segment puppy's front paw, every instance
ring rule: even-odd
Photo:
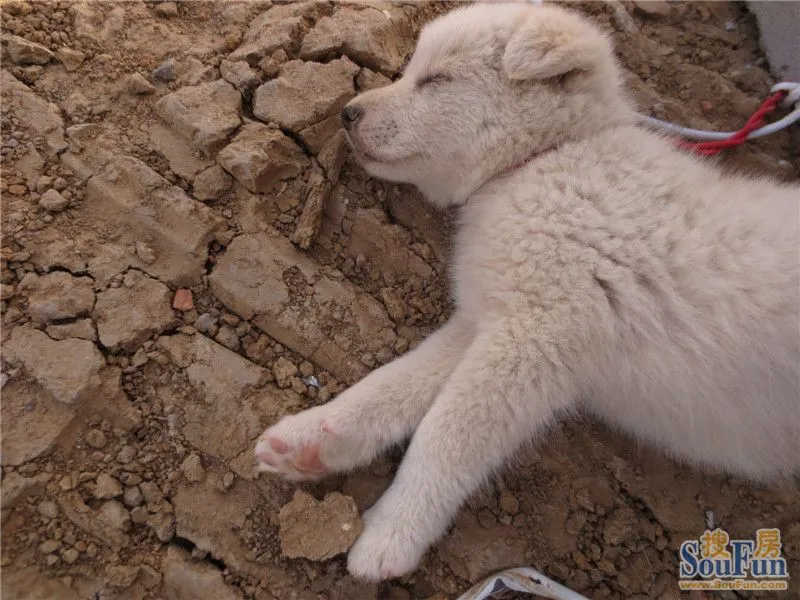
[[[294,481],[303,481],[319,479],[330,470],[321,457],[331,432],[327,423],[315,414],[312,409],[296,415],[286,417],[261,435],[256,445],[255,453],[258,471],[275,473]]]
[[[421,560],[427,548],[427,544],[418,542],[412,527],[405,527],[402,519],[387,519],[376,516],[372,510],[364,515],[364,530],[350,551],[348,557],[348,570],[354,577],[369,581],[379,581],[401,576],[414,570]]]

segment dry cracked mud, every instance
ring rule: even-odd
[[[329,400],[363,375],[415,346],[450,315],[447,258],[454,214],[432,211],[413,189],[372,180],[354,163],[339,127],[338,111],[354,94],[397,78],[421,25],[454,3],[351,1],[92,2],[7,0],[2,10],[2,184],[2,598],[117,599],[396,600],[453,598],[483,576],[507,566],[532,565],[591,598],[677,598],[677,548],[684,539],[697,537],[711,521],[744,538],[760,527],[781,527],[793,581],[800,579],[800,492],[796,487],[770,488],[692,470],[591,421],[565,423],[467,503],[450,531],[412,576],[368,586],[347,576],[343,554],[361,525],[357,515],[386,489],[402,453],[391,454],[362,471],[303,487],[253,474],[251,452],[255,436],[279,417]],[[632,95],[645,113],[696,127],[733,130],[755,109],[774,81],[759,46],[756,22],[741,3],[627,2],[572,3],[614,36]],[[799,173],[797,129],[753,143],[720,159],[728,166],[793,180]]]

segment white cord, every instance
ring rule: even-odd
[[[800,83],[792,82],[783,82],[775,85],[770,89],[773,94],[779,91],[788,91],[787,96],[782,100],[781,105],[786,108],[795,106],[794,110],[780,120],[755,130],[747,136],[747,140],[756,139],[768,135],[785,128],[796,122],[800,121]],[[727,139],[737,132],[716,132],[694,129],[681,126],[644,115],[639,115],[639,119],[644,123],[658,129],[677,134],[685,138],[697,140],[718,141]]]

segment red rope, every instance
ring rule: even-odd
[[[743,127],[727,139],[715,141],[697,142],[679,141],[678,146],[682,148],[688,149],[700,155],[706,156],[710,156],[718,154],[724,150],[733,147],[743,144],[747,139],[748,135],[757,129],[762,126],[765,117],[776,109],[778,105],[783,99],[787,95],[787,91],[778,91],[764,101],[760,107],[748,120]]]

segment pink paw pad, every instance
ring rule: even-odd
[[[320,459],[319,454],[320,444],[309,444],[301,447],[300,451],[297,456],[295,463],[297,468],[302,471],[312,473],[323,473],[327,471],[327,469]]]
[[[289,445],[285,441],[280,438],[276,437],[269,437],[268,442],[273,451],[279,454],[285,454],[289,449]]]

